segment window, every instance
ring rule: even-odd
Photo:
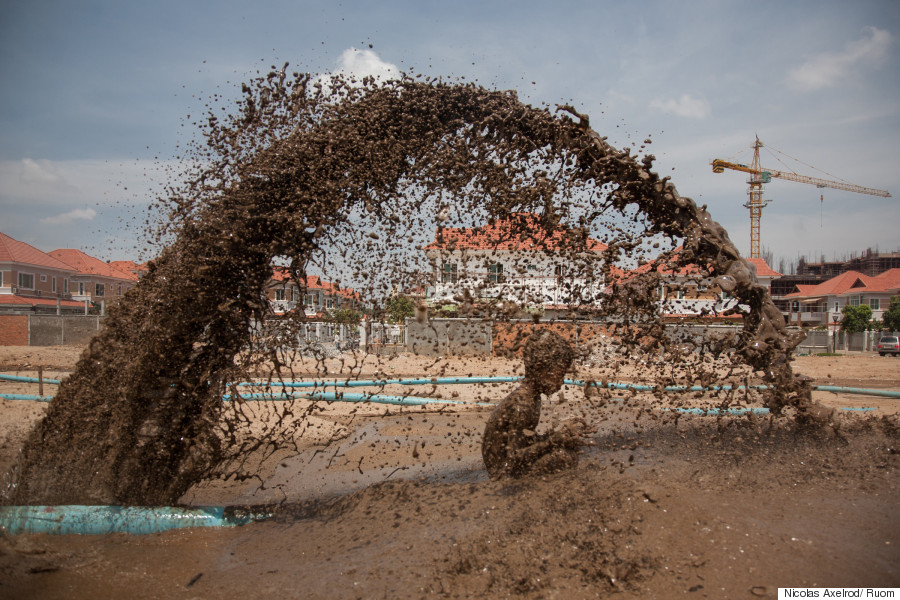
[[[277,301],[281,301],[285,300],[285,291],[282,287],[281,289],[276,289],[275,292],[275,300]]]
[[[502,264],[496,263],[489,265],[488,280],[492,283],[503,283],[504,280],[503,275],[503,268]]]
[[[880,300],[877,298],[870,298],[869,301],[869,305],[872,310],[879,310],[880,308]]]
[[[567,275],[567,268],[562,265],[558,265],[554,267],[554,274],[556,277],[558,284],[561,284]]]
[[[122,296],[122,286],[123,285],[119,284],[117,286],[117,296],[120,297]]]
[[[69,291],[69,280],[66,278],[64,278],[63,283],[63,293],[68,295]]]
[[[835,302],[833,308],[833,312],[839,312],[839,303],[837,302]]]
[[[454,263],[445,262],[442,266],[441,279],[441,283],[456,283],[458,278],[457,265]]]
[[[46,283],[47,279],[47,277],[45,274],[41,274],[40,277],[40,282],[45,283]]]
[[[860,306],[861,297],[859,296],[851,296],[850,298],[850,302],[851,306],[856,307]]]
[[[84,296],[85,294],[85,283],[83,282],[78,282],[78,295],[80,296]]]
[[[51,291],[55,293],[56,291],[57,293],[57,279],[56,277],[52,277],[51,282]]]
[[[312,307],[315,306],[315,298],[313,294],[307,294],[305,297],[305,302],[306,306]]]
[[[34,275],[27,273],[23,273],[19,272],[18,275],[18,287],[20,288],[29,290],[34,289]]]
[[[334,299],[330,297],[326,299],[326,308],[329,309],[333,309],[334,307]]]
[[[94,296],[99,297],[103,297],[105,294],[105,284],[101,284],[97,283],[99,284],[95,284],[95,291]]]

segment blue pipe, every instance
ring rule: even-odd
[[[51,396],[27,395],[27,394],[4,394],[0,394],[0,398],[7,400],[23,400],[34,401],[47,402],[51,401],[53,397]]]
[[[197,527],[232,527],[246,524],[252,521],[265,519],[271,515],[223,507],[145,507],[63,505],[59,506],[0,506],[0,526],[10,535],[39,533],[52,534],[75,534],[98,535],[120,532],[134,534],[147,534],[175,529]]]
[[[244,382],[237,384],[238,386],[257,387],[263,387],[271,385],[294,388],[323,387],[363,387],[397,385],[461,384],[500,383],[514,383],[522,380],[522,377],[486,377],[458,377],[436,378],[416,378],[381,380],[350,380],[325,382],[321,381],[294,381],[273,383],[261,382]]]
[[[336,401],[401,405],[412,405],[417,406],[431,404],[448,404],[467,405],[472,403],[460,401],[437,399],[409,396],[393,396],[363,393],[331,392],[316,391],[297,394],[283,392],[279,394],[266,393],[238,394],[238,397],[245,401],[288,400],[300,398],[332,402]],[[228,402],[233,399],[234,395],[227,395],[222,398]],[[475,403],[475,405],[486,406],[493,406],[493,404],[485,403]]]
[[[890,390],[870,389],[844,387],[821,385],[817,385],[812,387],[814,390],[830,392],[878,396],[890,398],[900,398],[900,392]]]
[[[3,374],[0,374],[0,380],[4,380],[18,382],[35,383],[39,383],[43,380],[43,383],[52,384],[59,384],[61,380],[55,379],[45,378],[42,380],[38,378]]]
[[[673,409],[665,408],[659,410],[668,411],[673,410],[682,414],[687,414],[709,416],[729,415],[762,414],[769,414],[770,409],[763,407],[755,407],[751,408],[728,408],[724,409],[716,408],[677,408]]]

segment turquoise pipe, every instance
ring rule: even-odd
[[[267,393],[237,394],[244,401],[287,400],[301,398],[332,402],[351,402],[417,406],[431,404],[444,404],[467,405],[472,403],[460,401],[438,399],[409,396],[395,396],[361,393],[333,392],[314,391],[297,394],[284,393],[278,394]],[[227,394],[223,399],[229,401],[235,397]],[[477,403],[474,405],[491,406],[494,404]]]
[[[61,380],[48,378],[41,379],[32,377],[11,375],[5,374],[0,374],[0,380],[12,381],[15,382],[38,383],[42,382],[48,384],[59,384]]]
[[[668,411],[673,410],[678,413],[695,415],[712,416],[728,415],[737,416],[749,414],[759,415],[770,414],[770,409],[763,407],[754,407],[750,408],[728,408],[724,409],[716,408],[677,408],[673,409],[663,408],[659,410]]]
[[[821,385],[816,385],[812,387],[814,390],[838,393],[856,394],[865,395],[878,396],[890,398],[900,398],[900,392],[890,390],[870,389],[844,387]]]
[[[233,527],[268,518],[269,514],[225,507],[141,507],[70,505],[54,506],[0,506],[0,526],[9,534],[75,534],[98,535],[113,533],[145,534],[156,533],[173,529],[200,527]]]
[[[25,400],[32,401],[49,402],[54,397],[50,396],[45,396],[22,394],[7,394],[3,393],[5,394],[0,394],[0,398],[7,400]]]
[[[238,386],[257,387],[276,386],[293,388],[324,387],[367,387],[393,385],[418,385],[441,384],[469,384],[492,383],[513,383],[521,381],[522,377],[493,377],[488,376],[484,377],[457,377],[435,378],[415,378],[380,380],[349,380],[325,382],[321,381],[294,381],[273,383],[261,382],[247,382],[239,383]]]

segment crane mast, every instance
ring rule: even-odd
[[[753,148],[753,158],[750,166],[718,159],[714,159],[711,164],[714,173],[723,173],[725,168],[749,174],[749,201],[743,205],[750,210],[751,234],[751,243],[750,258],[760,258],[760,227],[762,210],[770,201],[763,199],[763,183],[770,183],[773,177],[808,184],[815,185],[820,188],[830,188],[883,197],[891,197],[890,193],[884,190],[864,187],[837,181],[823,179],[762,167],[760,163],[760,148],[764,146],[757,136]]]

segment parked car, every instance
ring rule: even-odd
[[[882,356],[891,353],[896,355],[900,355],[900,339],[896,336],[882,336],[876,345],[876,351]]]

